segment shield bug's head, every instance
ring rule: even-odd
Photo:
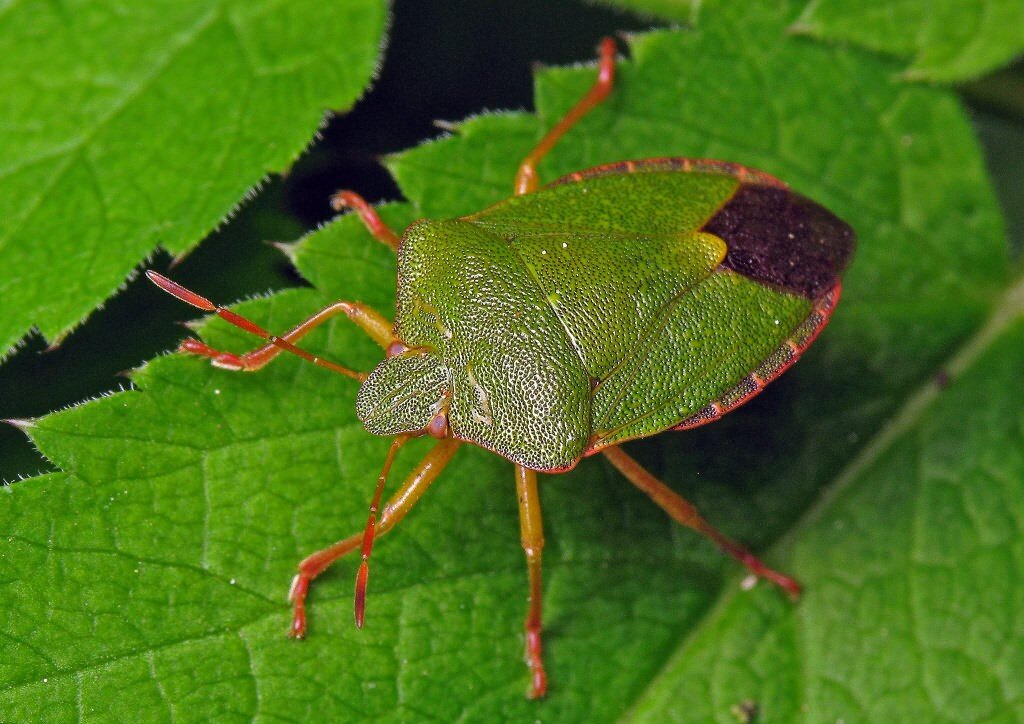
[[[403,347],[396,350],[382,361],[362,384],[356,402],[356,413],[369,433],[384,436],[424,432],[436,437],[446,437],[448,432],[447,416],[450,393],[449,370],[434,353],[423,349],[407,349]]]

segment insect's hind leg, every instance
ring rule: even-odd
[[[409,512],[425,491],[434,481],[446,466],[460,445],[460,441],[449,438],[438,442],[409,475],[401,487],[385,504],[376,525],[376,536],[384,535]],[[306,630],[306,611],[305,604],[311,582],[338,559],[361,548],[365,532],[359,532],[309,556],[300,562],[289,592],[289,599],[293,605],[293,619],[289,634],[293,638],[303,638]]]
[[[526,661],[531,670],[532,677],[529,695],[531,699],[543,697],[546,692],[546,676],[542,656],[542,619],[541,615],[542,593],[541,559],[544,543],[540,502],[537,486],[537,471],[516,465],[516,482],[520,517],[521,539],[527,561],[530,589],[528,613],[525,622],[526,650]]]
[[[536,166],[557,143],[566,132],[591,110],[603,101],[611,91],[614,79],[616,45],[613,38],[607,37],[601,41],[599,56],[599,70],[598,77],[589,91],[543,138],[521,163],[516,176],[513,192],[517,195],[529,193],[537,189],[539,182]]]
[[[795,601],[801,593],[801,586],[797,581],[766,566],[743,546],[729,539],[704,519],[692,504],[655,477],[618,446],[606,448],[602,451],[612,464],[631,482],[648,495],[677,522],[693,529],[711,540],[723,551],[743,564],[751,573],[780,587]]]

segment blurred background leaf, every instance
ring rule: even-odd
[[[905,78],[949,82],[970,80],[1004,65],[1024,52],[1024,4],[1016,0],[879,0],[811,0],[792,29],[824,40],[843,41],[909,59],[910,63],[905,72]]]

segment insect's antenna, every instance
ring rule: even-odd
[[[146,276],[160,288],[178,299],[206,312],[213,312],[229,323],[266,340],[275,346],[300,357],[312,363],[338,373],[348,376],[361,382],[366,379],[367,374],[355,371],[316,356],[261,328],[253,322],[230,310],[215,304],[209,300],[152,270],[146,270]],[[200,342],[193,345],[186,345],[186,349],[196,351],[199,347],[206,348]]]
[[[361,549],[361,562],[357,573],[354,604],[356,628],[363,628],[365,616],[365,610],[366,590],[368,578],[368,564],[375,537],[377,516],[384,486],[393,461],[399,449],[408,439],[409,435],[399,435],[394,438],[379,477],[374,496],[370,506],[367,524],[364,531]]]

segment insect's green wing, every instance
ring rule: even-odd
[[[535,193],[511,199],[467,219],[503,236],[519,253],[570,337],[592,380],[591,450],[675,427],[717,400],[728,399],[739,383],[802,334],[820,296],[829,293],[852,250],[852,231],[833,215],[762,174],[735,166],[670,159],[619,165],[576,174]]]
[[[672,428],[710,403],[723,397],[794,335],[814,309],[810,298],[763,285],[722,267],[664,309],[634,353],[630,354],[601,384],[593,398],[593,422],[596,448]]]
[[[725,257],[726,248],[721,239],[696,231],[734,192],[738,182],[734,177],[678,173],[639,173],[631,175],[608,175],[578,182],[546,187],[532,194],[512,198],[466,219],[501,236],[515,249],[561,323],[592,380],[602,380],[634,350],[663,309],[712,273]]]

